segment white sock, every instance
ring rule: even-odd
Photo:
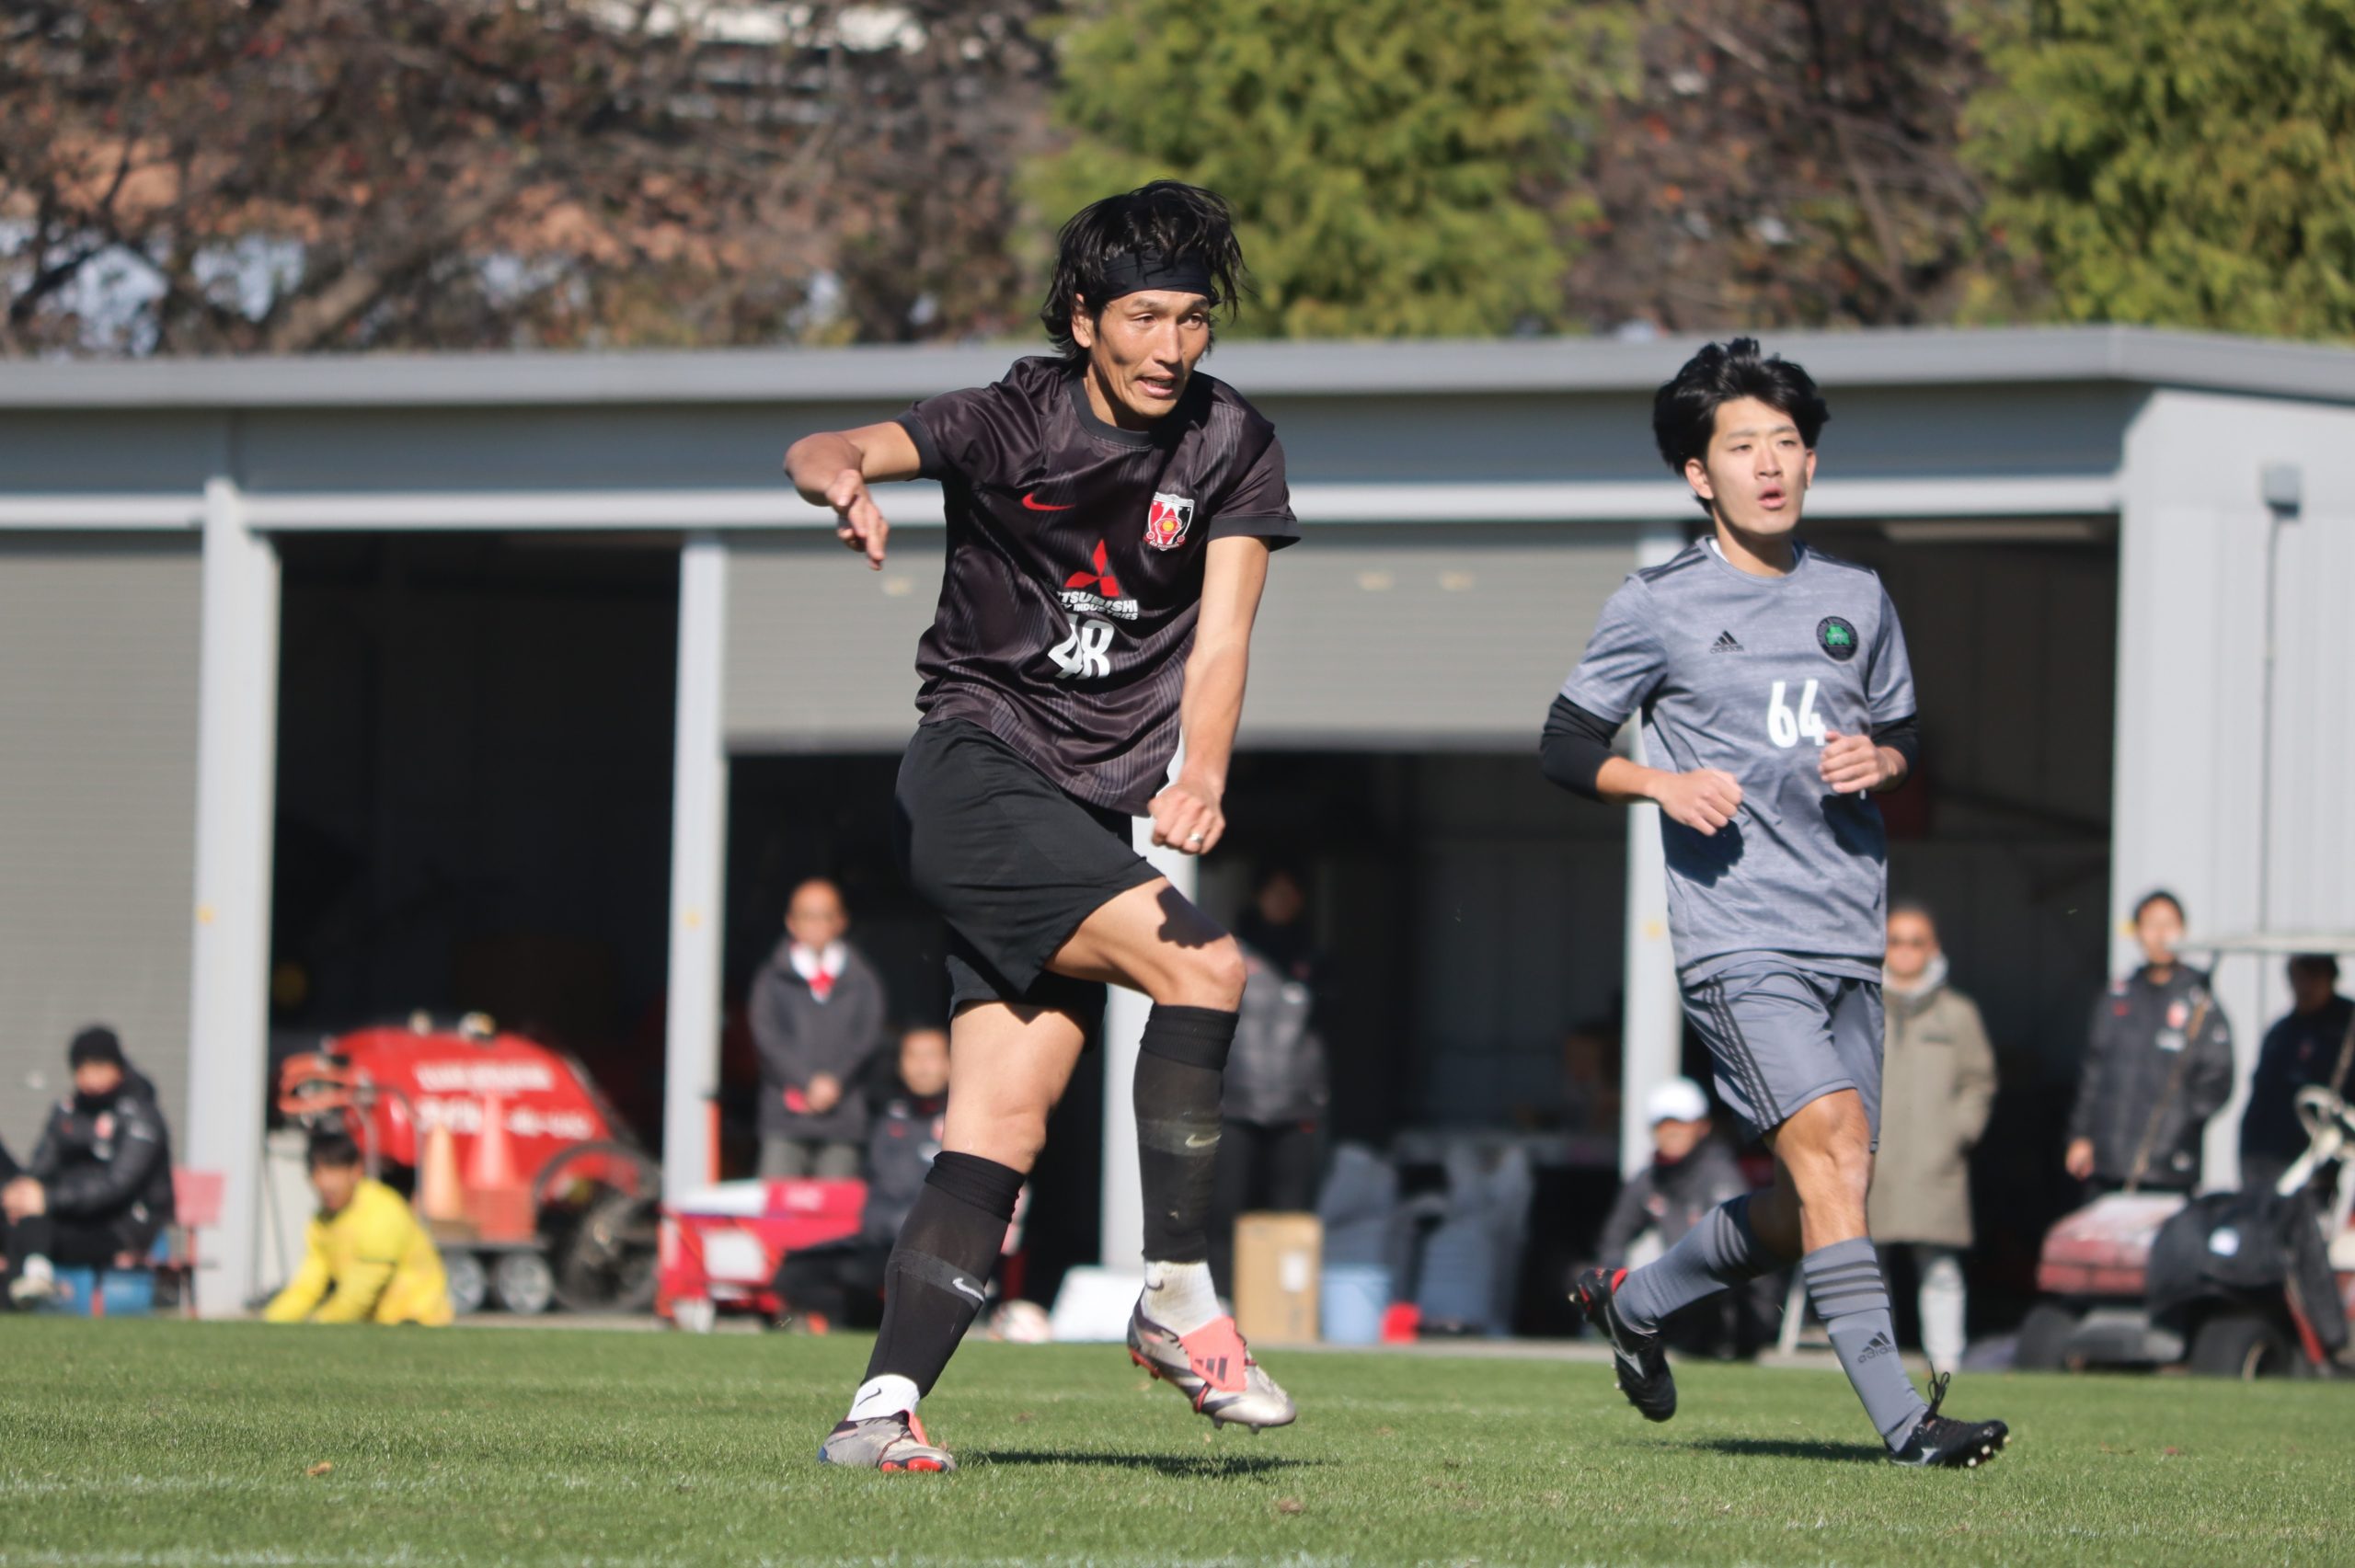
[[[919,1402],[919,1391],[913,1380],[902,1376],[885,1374],[870,1379],[861,1385],[855,1397],[846,1419],[856,1421],[912,1413]]]
[[[1214,1291],[1211,1272],[1206,1262],[1146,1262],[1144,1305],[1151,1319],[1182,1337],[1223,1316]]]

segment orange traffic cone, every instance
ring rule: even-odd
[[[419,1210],[429,1222],[454,1223],[463,1221],[465,1216],[464,1192],[460,1183],[454,1134],[445,1120],[438,1119],[426,1135],[417,1189]]]
[[[481,1098],[481,1123],[474,1141],[467,1185],[477,1192],[502,1189],[514,1185],[516,1179],[502,1097],[488,1093]]]
[[[482,1097],[481,1126],[475,1141],[468,1171],[468,1196],[480,1233],[490,1240],[521,1241],[530,1237],[535,1228],[529,1192],[517,1175],[502,1097],[488,1093]]]

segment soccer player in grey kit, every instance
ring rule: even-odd
[[[1720,1096],[1774,1151],[1773,1186],[1724,1203],[1657,1261],[1638,1270],[1589,1270],[1576,1297],[1612,1343],[1619,1387],[1648,1420],[1672,1417],[1676,1393],[1657,1330],[1678,1308],[1797,1260],[1844,1368],[1893,1459],[1909,1465],[1978,1466],[2008,1441],[2003,1422],[1966,1423],[1938,1414],[1945,1379],[1925,1405],[1897,1356],[1888,1291],[1865,1219],[1879,1113],[1886,896],[1885,833],[1871,795],[1901,784],[1915,756],[1915,699],[1899,617],[1876,575],[1795,539],[1828,408],[1806,372],[1740,338],[1705,347],[1657,394],[1653,425],[1662,458],[1690,484],[1713,530],[1666,564],[1632,574],[1614,595],[1547,718],[1541,763],[1552,781],[1593,799],[1660,806],[1673,941],[1686,1014],[1709,1048]],[[1611,754],[1612,736],[1640,711],[1652,767]]]

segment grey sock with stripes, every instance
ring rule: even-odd
[[[1638,1333],[1656,1333],[1660,1322],[1682,1307],[1772,1271],[1782,1264],[1759,1242],[1747,1217],[1751,1197],[1743,1194],[1710,1210],[1683,1239],[1652,1263],[1629,1273],[1614,1295],[1614,1304],[1621,1319]]]
[[[1897,1348],[1889,1295],[1875,1247],[1868,1237],[1857,1237],[1816,1249],[1800,1261],[1811,1304],[1824,1324],[1841,1362],[1876,1429],[1893,1451],[1904,1445],[1927,1408],[1907,1376]]]

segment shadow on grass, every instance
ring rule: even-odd
[[[1817,1440],[1764,1438],[1722,1437],[1703,1440],[1683,1445],[1687,1448],[1744,1457],[1768,1457],[1803,1459],[1827,1462],[1881,1463],[1885,1459],[1884,1450],[1865,1445]]]
[[[1082,1466],[1152,1471],[1173,1478],[1236,1478],[1260,1476],[1315,1464],[1321,1461],[1249,1455],[1146,1454],[1078,1451],[992,1451],[973,1454],[974,1469],[986,1465],[1038,1466]]]

